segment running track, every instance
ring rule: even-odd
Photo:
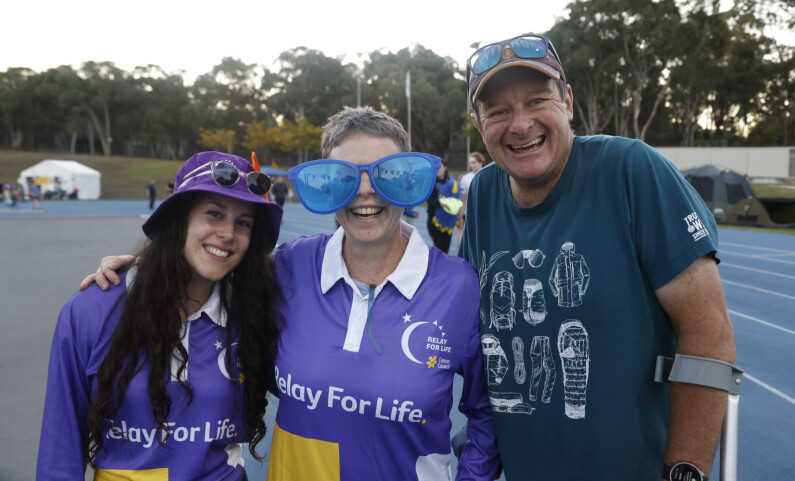
[[[0,447],[0,479],[6,481],[33,480],[50,339],[58,311],[84,275],[92,270],[102,255],[133,250],[143,238],[139,225],[149,212],[145,201],[42,202],[42,211],[33,211],[28,204],[15,211],[0,208],[0,230],[4,252],[0,259],[3,277],[0,293],[0,327],[4,334],[0,339]],[[740,403],[739,437],[739,480],[790,480],[795,472],[795,235],[720,228],[721,262],[719,267],[737,342],[737,365],[746,371]],[[287,205],[280,243],[300,236],[334,231],[332,217],[310,214],[297,204]],[[264,472],[252,458],[247,464],[251,481],[264,479]],[[416,223],[425,240],[430,243],[422,217]],[[452,416],[455,429],[463,423],[462,416],[455,411]],[[451,253],[455,253],[457,240],[454,236]],[[720,479],[714,469],[712,479]]]

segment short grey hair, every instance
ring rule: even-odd
[[[340,144],[347,138],[353,135],[361,134],[388,139],[394,142],[401,152],[411,152],[411,144],[408,134],[399,121],[384,113],[375,111],[371,106],[352,108],[347,106],[328,119],[327,123],[323,127],[323,132],[321,138],[321,153],[324,158],[328,158],[332,150]]]

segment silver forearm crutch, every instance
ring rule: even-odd
[[[737,481],[738,437],[738,409],[743,371],[730,363],[713,359],[676,354],[673,359],[658,355],[655,376],[655,382],[678,382],[699,385],[726,391],[728,395],[727,409],[723,422],[721,436],[721,458],[720,481]]]

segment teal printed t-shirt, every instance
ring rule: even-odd
[[[507,479],[659,479],[667,434],[669,395],[667,386],[652,382],[656,356],[674,354],[675,340],[669,319],[657,301],[654,291],[672,280],[698,258],[717,251],[717,230],[714,219],[699,196],[666,159],[643,142],[615,137],[575,137],[572,153],[560,180],[543,202],[530,208],[519,207],[511,196],[507,174],[493,163],[480,171],[469,187],[466,225],[460,252],[479,271],[481,291],[481,341],[503,465]]]

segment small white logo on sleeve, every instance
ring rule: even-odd
[[[687,216],[683,219],[686,223],[688,232],[693,235],[693,240],[697,241],[709,235],[708,231],[699,218],[696,212],[693,212]]]

